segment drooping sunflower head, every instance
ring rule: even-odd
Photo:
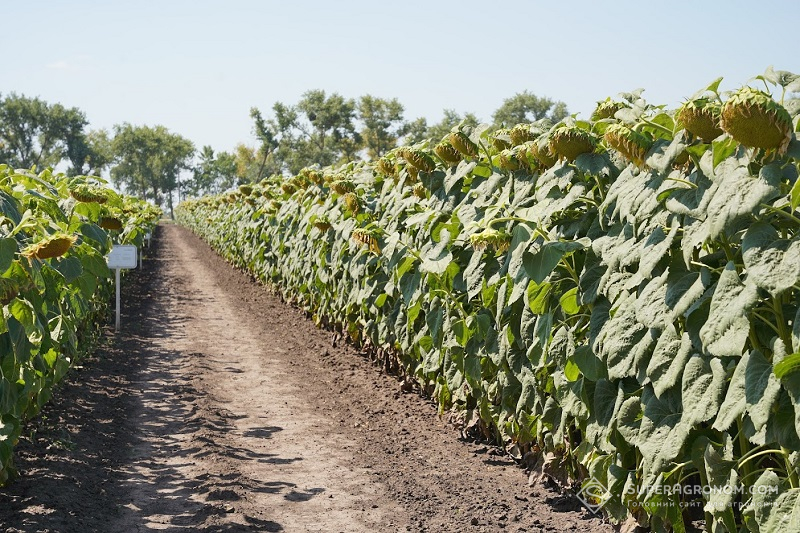
[[[370,229],[366,228],[355,228],[351,235],[351,239],[363,246],[367,247],[371,251],[375,253],[380,253],[380,247],[378,241],[380,231],[374,228]]]
[[[435,168],[435,161],[425,152],[421,150],[405,147],[398,150],[398,154],[405,159],[408,164],[414,167],[419,171],[431,173]]]
[[[102,216],[99,218],[98,225],[102,228],[108,230],[115,231],[119,231],[123,229],[123,223],[118,217],[112,216]]]
[[[591,116],[591,120],[596,121],[604,119],[612,118],[615,116],[616,112],[624,108],[629,107],[629,105],[623,102],[610,100],[612,99],[607,97],[607,99],[598,103]]]
[[[243,184],[238,187],[239,192],[244,196],[249,196],[251,195],[253,191],[253,187],[251,185],[247,184]]]
[[[527,157],[528,143],[501,151],[498,155],[497,162],[499,167],[504,170],[511,172],[522,170],[530,170],[530,166]]]
[[[79,202],[86,203],[94,202],[100,204],[106,203],[108,200],[108,196],[106,192],[102,187],[85,183],[81,183],[69,189],[70,195]]]
[[[348,192],[343,196],[345,204],[348,210],[354,214],[358,213],[361,208],[361,200],[355,192]]]
[[[450,133],[447,139],[453,147],[461,153],[464,157],[475,158],[478,154],[478,146],[464,133],[460,131]]]
[[[526,143],[528,147],[527,153],[537,161],[541,168],[550,168],[558,161],[558,157],[551,150],[549,143],[545,137],[543,137],[539,140]]]
[[[497,251],[503,252],[508,250],[511,240],[511,235],[506,231],[487,228],[480,232],[470,235],[470,244],[477,250],[484,250],[488,248]]]
[[[638,167],[644,168],[646,156],[652,145],[652,141],[644,135],[621,124],[612,124],[606,130],[604,136],[606,143]]]
[[[313,183],[320,186],[324,183],[324,177],[323,173],[318,170],[314,169],[307,169],[306,174],[309,180]]]
[[[767,93],[745,86],[733,94],[725,103],[722,109],[720,125],[732,138],[744,146],[758,148],[766,150],[776,150],[780,154],[785,153],[791,140],[793,127],[791,117],[786,109],[778,103]]]
[[[511,135],[511,130],[508,128],[500,128],[492,133],[490,137],[490,141],[495,150],[500,151],[510,148],[512,146]]]
[[[56,233],[38,242],[27,247],[22,251],[22,255],[30,260],[35,258],[41,260],[50,258],[59,257],[67,253],[67,252],[77,240],[77,236],[64,233]]]
[[[555,129],[550,136],[550,147],[551,151],[561,158],[563,158],[571,162],[580,155],[586,153],[590,153],[595,150],[598,140],[596,136],[587,131],[577,127],[564,125]]]
[[[707,98],[695,98],[684,103],[678,110],[676,114],[676,118],[681,126],[695,136],[701,139],[706,143],[709,143],[721,135],[724,131],[720,128],[721,106],[716,100],[711,100]]]
[[[380,173],[386,176],[392,177],[396,177],[396,172],[394,164],[389,158],[385,157],[380,157],[377,161],[375,165],[376,170]]]
[[[315,219],[313,225],[322,232],[328,231],[332,226],[329,219],[323,216]]]
[[[351,180],[347,179],[339,179],[332,182],[331,187],[337,194],[343,195],[354,192],[356,188],[355,184]]]
[[[534,129],[531,124],[526,123],[522,123],[514,126],[509,132],[510,139],[513,146],[517,146],[526,143],[524,142],[535,140],[539,133],[539,132]]]
[[[463,158],[462,154],[449,142],[445,140],[443,140],[434,147],[434,151],[439,158],[450,165],[454,165],[460,162]]]

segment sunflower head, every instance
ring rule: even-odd
[[[67,253],[67,252],[77,240],[77,236],[63,233],[56,233],[36,243],[29,246],[22,251],[22,255],[30,260],[35,258],[41,260],[50,258],[59,257]]]
[[[598,141],[596,136],[585,130],[572,126],[560,126],[550,135],[550,149],[558,156],[572,162],[580,155],[584,153],[590,153],[594,151]]]
[[[725,132],[742,145],[767,150],[776,150],[780,154],[785,153],[792,138],[792,120],[787,110],[771,98],[770,94],[745,86],[734,94],[727,100],[722,109],[720,125]]]
[[[621,124],[612,124],[606,130],[604,136],[606,143],[638,167],[644,168],[646,156],[652,145],[652,141],[644,135]]]
[[[720,128],[721,106],[717,101],[704,98],[697,98],[686,102],[677,110],[676,117],[681,126],[695,136],[701,139],[706,143],[709,143],[721,135],[724,131]]]

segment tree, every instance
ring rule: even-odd
[[[260,161],[257,173],[253,179],[248,181],[256,182],[261,180],[266,174],[268,160],[279,146],[278,137],[279,133],[273,124],[267,123],[263,118],[260,111],[253,106],[250,111],[251,118],[254,120],[254,132],[257,138],[261,143],[258,153],[258,157]]]
[[[87,123],[84,113],[76,108],[66,108],[60,104],[51,105],[38,98],[30,98],[12,93],[0,101],[0,143],[5,161],[12,166],[24,168],[49,166],[54,167],[63,159],[70,145],[76,147],[83,135],[83,130]]]
[[[185,183],[184,192],[191,196],[200,196],[204,194],[217,194],[231,187],[236,183],[237,173],[237,163],[235,155],[225,152],[218,152],[216,155],[210,146],[204,146],[199,154],[200,162],[194,166],[192,179]]]
[[[345,157],[355,157],[360,146],[360,138],[354,124],[356,104],[354,100],[345,98],[335,93],[328,96],[321,90],[313,90],[305,93],[295,107],[278,102],[273,105],[274,118],[262,122],[265,129],[260,132],[259,122],[260,112],[255,107],[250,112],[256,123],[256,134],[262,142],[263,149],[265,138],[259,134],[266,132],[278,145],[270,151],[261,151],[258,156],[265,162],[263,174],[269,175],[270,157],[279,173],[287,172],[295,175],[304,167],[315,165],[326,166],[335,163]]]
[[[443,117],[440,122],[429,127],[426,133],[426,137],[431,139],[435,142],[438,142],[456,126],[463,122],[467,125],[472,126],[478,125],[480,121],[473,113],[466,113],[462,116],[452,109],[445,109],[443,112]]]
[[[428,138],[429,127],[427,121],[424,117],[421,117],[405,124],[402,144],[414,144],[422,141]]]
[[[234,160],[235,168],[235,183],[249,183],[256,182],[259,174],[260,164],[256,148],[240,143],[235,146]]]
[[[91,130],[87,135],[82,132],[73,134],[69,137],[65,154],[71,165],[67,171],[67,175],[80,175],[84,174],[99,175],[104,169],[110,165],[113,159],[111,141],[107,130]]]
[[[173,209],[173,193],[180,186],[179,177],[180,172],[191,168],[190,162],[195,150],[192,143],[179,135],[170,133],[164,126],[134,126],[127,123],[115,126],[115,134],[112,144],[115,164],[111,169],[111,177],[115,185],[143,198],[151,200],[158,205],[162,204],[165,197],[171,213]]]
[[[397,99],[387,100],[367,95],[360,97],[357,107],[358,118],[363,125],[360,135],[369,158],[377,159],[396,146],[398,139],[406,133],[408,125],[403,119],[404,107]]]
[[[495,112],[493,116],[495,127],[512,127],[517,124],[533,122],[545,118],[549,118],[555,123],[568,116],[566,104],[562,102],[557,102],[545,97],[539,97],[527,91],[524,91],[504,100],[502,105]]]

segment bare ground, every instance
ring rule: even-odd
[[[611,527],[581,508],[577,501],[540,487],[529,487],[526,472],[490,446],[461,440],[459,431],[437,416],[434,404],[416,394],[403,392],[399,380],[384,374],[349,346],[334,346],[330,333],[317,329],[308,319],[222,260],[188,230],[174,225],[161,225],[141,271],[133,271],[125,278],[121,332],[112,336],[69,377],[20,444],[16,460],[22,476],[0,492],[0,532],[143,531],[455,531],[612,531]]]

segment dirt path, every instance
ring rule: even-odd
[[[398,380],[384,375],[349,347],[333,347],[330,333],[316,329],[308,320],[225,263],[191,233],[176,225],[160,226],[148,261],[126,279],[122,332],[99,349],[55,396],[30,435],[20,444],[17,462],[23,476],[0,493],[0,531],[325,531],[612,531],[573,502],[541,488],[529,488],[525,472],[487,446],[459,441],[459,432],[438,418],[432,404],[414,394],[402,393]]]

